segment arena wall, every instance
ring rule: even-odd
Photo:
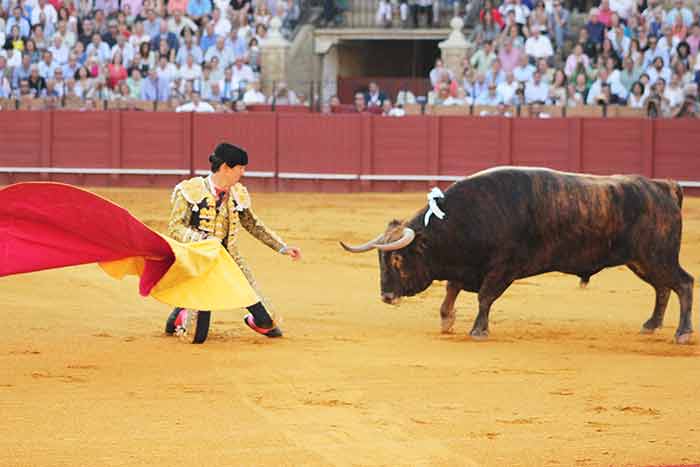
[[[169,186],[190,175],[207,173],[207,157],[217,142],[225,139],[245,147],[252,154],[246,183],[259,190],[333,192],[425,190],[436,184],[444,187],[464,176],[495,165],[543,166],[564,170],[599,174],[630,173],[677,179],[690,191],[700,188],[700,124],[693,120],[655,120],[635,118],[554,118],[550,119],[444,116],[409,116],[402,118],[346,114],[330,115],[260,112],[239,115],[147,112],[0,111],[0,185],[29,180],[51,180],[81,185],[104,186]]]

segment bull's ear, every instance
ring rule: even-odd
[[[400,226],[402,223],[401,221],[397,219],[393,219],[393,220],[389,222],[388,227],[390,229]]]

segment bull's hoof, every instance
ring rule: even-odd
[[[662,327],[662,323],[656,321],[651,318],[645,322],[642,327],[640,331],[641,334],[652,334],[658,329]]]
[[[453,331],[453,327],[456,320],[456,316],[455,315],[451,315],[446,318],[442,318],[441,321],[441,332],[444,334],[451,334]]]
[[[692,332],[689,332],[681,334],[677,334],[674,338],[674,340],[676,344],[690,344],[691,336],[692,336]]]
[[[644,324],[640,330],[640,334],[650,335],[655,333],[656,329],[655,327],[648,327],[645,325]]]
[[[481,330],[471,329],[473,330],[469,333],[472,339],[480,341],[487,340],[489,335],[488,330]]]

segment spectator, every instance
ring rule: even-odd
[[[598,98],[603,91],[604,84],[605,85],[609,86],[611,94],[617,96],[616,101],[624,99],[625,93],[620,84],[614,81],[610,81],[607,70],[604,68],[599,70],[598,74],[598,78],[591,86],[588,93],[586,101],[586,105],[594,105],[598,102]],[[607,103],[611,103],[609,97],[605,97]]]
[[[88,70],[84,67],[80,67],[77,71],[75,77],[75,85],[74,87],[75,93],[79,98],[84,99],[88,93],[91,93],[94,86],[94,79],[90,77]]]
[[[492,63],[491,69],[485,74],[485,78],[488,83],[493,83],[498,85],[505,80],[505,74],[501,68],[499,60],[494,60]]]
[[[141,87],[141,94],[140,99],[150,101],[166,102],[169,97],[169,83],[164,79],[159,78],[156,69],[150,69],[147,78],[143,80]]]
[[[181,37],[182,31],[187,28],[194,32],[198,31],[198,27],[190,17],[184,15],[180,10],[176,9],[168,21],[168,30],[176,35],[177,38]]]
[[[564,106],[567,104],[567,95],[568,91],[567,86],[567,80],[563,70],[558,68],[554,73],[553,78],[548,91],[547,101],[553,105]]]
[[[161,21],[159,27],[159,31],[156,35],[151,38],[151,48],[156,50],[160,48],[160,44],[163,39],[167,42],[168,50],[174,50],[176,54],[179,47],[179,43],[178,36],[174,33],[169,30],[168,22],[164,21]],[[204,41],[204,35],[202,39]]]
[[[520,58],[520,63],[513,71],[516,80],[520,82],[527,82],[531,79],[533,74],[535,71],[535,67],[529,63],[527,55],[523,54]]]
[[[531,33],[531,36],[526,40],[525,47],[525,51],[532,61],[540,58],[544,58],[550,60],[554,54],[551,42],[547,36],[541,34],[539,30],[535,28]]]
[[[283,81],[277,83],[276,88],[273,95],[268,98],[268,103],[278,105],[298,105],[299,103],[298,97],[294,91],[288,88],[287,83]]]
[[[392,117],[400,117],[405,116],[405,110],[401,107],[394,107],[390,99],[384,99],[382,106],[382,115]]]
[[[435,60],[435,65],[433,69],[429,73],[430,82],[432,87],[436,86],[440,78],[440,76],[443,70],[447,71],[449,75],[452,75],[452,72],[444,67],[443,61],[440,57]],[[452,78],[454,76],[449,76]]]
[[[216,34],[214,30],[214,24],[212,20],[205,26],[205,33],[201,37],[199,41],[199,45],[202,51],[202,52],[206,54],[207,50],[215,45],[218,37],[223,37]]]
[[[68,47],[64,45],[62,35],[56,34],[53,39],[53,45],[48,49],[57,65],[62,67],[68,63],[70,52]]]
[[[356,92],[354,96],[354,103],[355,111],[361,113],[366,112],[367,110],[365,98],[364,94],[360,92]]]
[[[674,8],[669,11],[666,16],[665,21],[666,25],[672,26],[677,23],[677,18],[680,18],[684,26],[689,28],[693,23],[693,14],[689,8],[685,7],[683,0],[673,0]]]
[[[216,42],[215,46],[208,49],[204,57],[205,61],[210,62],[213,57],[218,57],[220,63],[223,68],[227,68],[234,63],[235,59],[232,48],[226,46],[225,36],[218,36]]]
[[[4,49],[8,50],[13,49],[22,52],[25,47],[25,39],[20,35],[20,31],[19,26],[15,24],[12,27],[4,42]]]
[[[92,42],[87,46],[86,50],[87,56],[95,55],[99,63],[108,63],[111,59],[111,50],[109,46],[104,42],[103,42],[100,34],[94,33],[92,38]]]
[[[365,96],[366,103],[368,108],[375,107],[382,107],[384,100],[388,98],[385,93],[379,89],[378,85],[374,82],[370,82],[368,91]]]
[[[589,93],[589,87],[586,78],[584,74],[577,75],[574,83],[569,90],[569,100],[567,105],[570,106],[585,105],[587,101],[588,91]]]
[[[508,105],[513,104],[513,99],[516,91],[518,87],[518,84],[515,80],[512,72],[507,72],[505,75],[505,80],[497,86],[497,91],[499,95],[501,102]]]
[[[549,88],[548,84],[542,79],[541,71],[537,70],[533,73],[532,79],[525,85],[525,102],[528,104],[539,102],[544,104],[548,102]]]
[[[583,52],[583,47],[581,43],[579,43],[574,46],[573,51],[569,56],[566,61],[565,68],[564,70],[567,76],[573,76],[575,71],[583,72],[586,73],[590,68],[590,61],[588,57]]]
[[[53,61],[53,57],[50,51],[46,50],[43,55],[43,60],[39,63],[38,67],[40,76],[46,80],[53,78],[55,71],[59,66]]]
[[[194,63],[194,57],[189,54],[184,65],[179,68],[178,75],[184,80],[197,80],[201,79],[202,75],[202,67],[198,64]]]
[[[681,81],[681,77],[677,74],[673,74],[670,83],[665,88],[664,93],[664,97],[668,98],[669,106],[673,109],[678,108],[683,102],[685,95],[684,88]]]
[[[646,103],[647,95],[644,85],[638,81],[633,83],[628,99],[627,105],[632,108],[642,109],[646,107]]]
[[[185,29],[183,31],[184,42],[177,51],[176,61],[179,66],[182,66],[186,61],[188,55],[192,55],[195,63],[201,64],[203,60],[203,54],[201,49],[194,41],[192,31]]]
[[[500,34],[500,28],[493,18],[491,11],[486,11],[482,16],[480,21],[474,29],[472,36],[472,40],[478,45],[488,42],[488,43],[492,43],[497,40]]]
[[[130,67],[134,57],[135,53],[133,48],[124,35],[118,35],[117,38],[117,42],[112,48],[111,53],[112,59],[118,53],[121,55],[124,66],[128,68]]]
[[[196,23],[201,23],[202,18],[212,13],[212,5],[210,0],[188,0],[187,7],[187,13],[190,18]],[[232,1],[232,7],[235,2],[236,1]]]
[[[511,72],[517,67],[522,53],[521,49],[514,47],[513,40],[509,38],[506,38],[501,49],[498,54],[499,61],[500,61],[502,70],[506,73]]]
[[[651,67],[647,68],[646,72],[649,76],[650,85],[654,85],[658,78],[664,78],[664,83],[670,81],[671,77],[671,73],[669,68],[665,66],[664,58],[660,57],[655,57]]]
[[[601,0],[598,12],[598,18],[601,23],[608,29],[612,24],[612,18],[613,12],[610,8],[609,4],[609,0]]]
[[[484,5],[479,14],[479,19],[481,22],[488,11],[492,15],[493,20],[499,27],[499,28],[503,29],[505,25],[505,22],[501,14],[498,9],[494,8],[491,0],[485,0]]]
[[[108,21],[108,29],[106,33],[102,34],[102,39],[111,49],[116,44],[117,40],[117,36],[119,35],[117,22],[114,20]]]
[[[150,36],[145,32],[144,27],[142,21],[137,21],[134,25],[133,31],[129,38],[129,41],[133,48],[141,50],[141,43],[150,43]]]
[[[414,28],[419,28],[419,23],[418,16],[425,14],[426,16],[426,26],[429,28],[433,26],[434,17],[433,4],[433,0],[415,0],[412,10],[413,24]]]
[[[529,28],[530,35],[536,30],[542,35],[548,35],[548,17],[546,12],[544,3],[542,0],[538,0],[535,5],[535,9],[534,9],[528,18]]]
[[[597,7],[590,10],[589,21],[587,22],[585,27],[588,35],[588,40],[592,43],[596,45],[601,45],[605,31],[605,25],[600,20],[600,11]]]
[[[242,99],[246,106],[254,104],[264,104],[266,100],[264,94],[260,90],[260,82],[256,80],[249,83],[248,88],[244,95]]]
[[[189,102],[176,108],[175,112],[214,112],[214,108],[210,104],[206,102],[201,100],[200,92],[196,91],[192,91],[192,100]]]
[[[562,0],[553,0],[553,9],[548,18],[549,30],[553,35],[555,40],[555,44],[558,50],[562,50],[564,48],[564,44],[569,34],[569,28],[570,14],[568,10],[562,6]]]
[[[497,60],[496,55],[493,50],[493,45],[491,41],[486,41],[483,45],[471,58],[470,61],[471,66],[475,68],[477,72],[482,73],[487,73],[491,67],[492,63]]]
[[[36,97],[36,90],[30,86],[28,79],[21,79],[19,86],[16,91],[15,97],[18,99],[25,97]]]
[[[494,83],[489,83],[488,85],[487,92],[481,93],[474,103],[477,105],[496,106],[503,103],[501,97],[497,91],[497,85]]]
[[[25,47],[23,53],[28,55],[32,64],[38,64],[41,59],[41,54],[37,48],[36,43],[31,37],[25,41]]]
[[[33,64],[30,69],[30,74],[27,79],[31,88],[34,90],[34,95],[37,96],[46,88],[46,81],[39,73],[39,69],[38,65]]]
[[[136,99],[141,99],[141,92],[143,81],[142,76],[140,70],[136,69],[131,72],[131,76],[127,80],[127,84],[129,88],[129,94],[131,98]]]
[[[28,79],[31,73],[31,61],[29,53],[25,53],[22,57],[22,61],[20,66],[13,68],[12,87],[14,88],[18,88],[21,80],[25,80]]]
[[[161,19],[157,15],[154,8],[148,8],[146,11],[146,18],[143,22],[143,28],[145,33],[151,38],[159,34],[160,28]]]
[[[12,10],[12,15],[6,22],[5,28],[5,32],[9,35],[11,31],[13,26],[17,25],[19,28],[19,35],[24,38],[29,37],[31,30],[29,21],[24,17],[22,15],[22,10],[20,6],[15,6]]]
[[[233,82],[234,86],[238,89],[245,89],[248,83],[252,82],[256,79],[255,75],[250,67],[244,63],[243,57],[237,56],[234,62],[234,65],[232,69],[233,75]]]

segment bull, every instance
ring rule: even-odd
[[[339,242],[346,251],[357,253],[377,249],[379,254],[381,297],[384,302],[394,304],[402,297],[415,295],[429,287],[435,280],[446,281],[446,295],[440,309],[443,333],[451,332],[455,319],[454,304],[461,290],[478,293],[478,312],[469,335],[476,339],[486,339],[489,332],[489,313],[492,305],[515,280],[555,271],[578,276],[584,284],[595,274],[606,268],[624,265],[656,291],[655,305],[650,318],[642,325],[642,333],[652,333],[662,325],[671,290],[679,297],[680,317],[675,336],[676,343],[687,343],[692,333],[691,314],[694,279],[679,264],[682,227],[682,189],[676,182],[635,176],[602,176],[568,173],[542,168],[499,167],[475,174],[451,185],[441,198],[435,200],[437,208],[427,205],[408,221],[391,221],[383,234],[363,245],[352,246]],[[438,211],[444,216],[431,216]]]

